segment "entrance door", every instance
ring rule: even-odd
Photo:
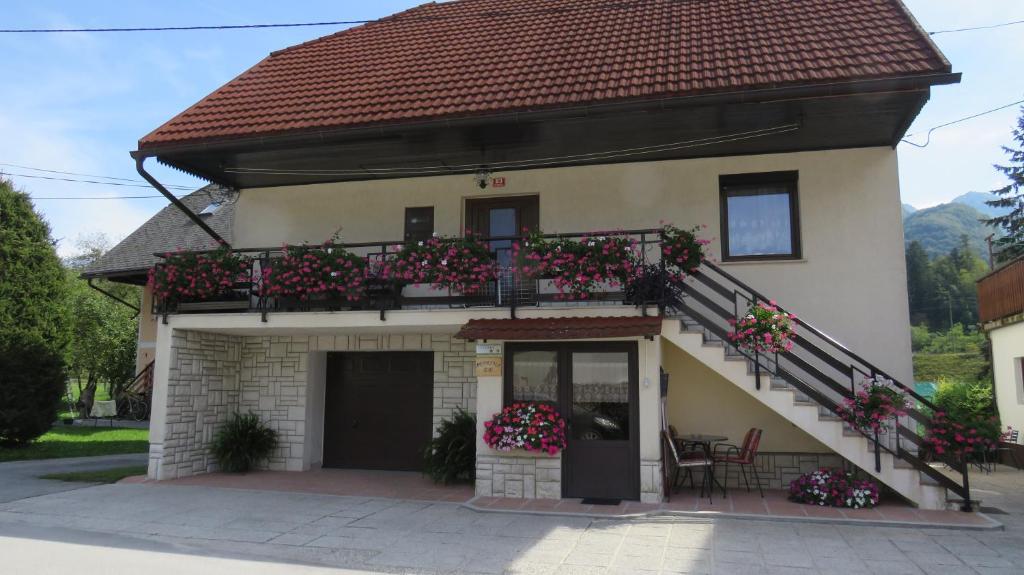
[[[422,467],[422,454],[431,437],[433,396],[433,354],[429,352],[373,352],[369,353],[328,353],[325,403],[323,467],[421,471]]]
[[[585,497],[639,500],[639,484],[637,348],[634,342],[569,345],[566,354],[566,380],[561,387],[562,414],[571,417],[563,459],[563,491],[565,497]]]
[[[512,197],[467,200],[467,227],[476,235],[484,237],[518,236],[524,229],[535,230],[539,225],[539,196],[516,196]],[[512,263],[512,240],[497,240],[490,242],[490,248],[494,252],[500,268],[498,297],[500,304],[524,290],[517,290],[515,278],[509,271]],[[532,284],[526,292],[520,294],[520,303],[528,303],[535,292]]]

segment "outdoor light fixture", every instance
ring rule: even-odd
[[[477,184],[480,189],[486,189],[488,185],[490,178],[490,172],[485,169],[481,169],[476,172],[474,178]]]

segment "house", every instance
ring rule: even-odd
[[[937,86],[959,82],[958,75],[899,0],[820,0],[804,2],[463,0],[428,4],[274,53],[141,139],[134,155],[141,175],[170,196],[144,168],[150,158],[232,190],[231,234],[207,225],[196,204],[176,205],[192,226],[248,258],[247,279],[233,284],[229,298],[187,302],[166,294],[155,301],[155,374],[149,476],[159,480],[215,470],[207,449],[214,431],[233,411],[253,411],[281,434],[270,468],[300,472],[317,466],[415,470],[434,427],[460,407],[478,415],[476,491],[482,495],[531,498],[588,497],[657,501],[663,498],[665,468],[660,431],[670,424],[683,433],[722,435],[737,443],[752,426],[764,430],[756,465],[764,487],[781,488],[800,473],[822,466],[853,465],[923,508],[945,508],[948,496],[966,497],[966,484],[921,462],[918,426],[908,420],[880,439],[846,429],[833,410],[866,377],[913,383],[896,145]],[[263,271],[281,265],[282,246],[332,241],[359,266],[382,273],[396,249],[463,235],[469,229],[499,263],[498,277],[460,292],[411,281],[340,287],[349,298],[279,296],[266,289]],[[666,243],[661,221],[686,229],[701,225],[709,258],[680,285],[650,271],[654,289],[599,280],[587,296],[566,299],[556,281],[517,273],[523,229],[602,243],[621,237],[644,270],[659,269]],[[494,451],[482,439],[485,420],[516,400],[550,401],[570,420],[567,447],[557,455]],[[725,341],[733,321],[753,303],[773,300],[797,317],[795,348],[787,353],[743,355]]]
[[[978,280],[979,320],[991,343],[991,352],[996,401],[1001,421],[1004,425],[1016,430],[1024,430],[1024,258],[1018,258]],[[1019,455],[1024,455],[1022,448]]]

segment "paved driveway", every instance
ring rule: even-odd
[[[47,494],[80,489],[86,485],[81,484],[38,479],[42,475],[56,473],[97,470],[142,465],[146,465],[148,461],[148,453],[91,457],[22,461],[0,463],[0,503],[4,503]]]
[[[0,556],[11,573],[184,573],[339,573],[337,569],[389,573],[556,573],[560,574],[675,573],[1024,573],[1024,473],[1001,471],[989,478],[973,478],[988,504],[1001,506],[1014,514],[998,516],[1008,524],[1007,531],[987,532],[909,529],[740,520],[647,519],[630,521],[481,513],[454,504],[151,484],[98,486],[0,504]]]

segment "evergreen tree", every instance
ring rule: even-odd
[[[932,298],[933,281],[930,258],[919,241],[912,241],[906,252],[909,305],[912,325],[917,325],[927,321],[927,308]]]
[[[993,241],[997,250],[996,257],[997,261],[1006,262],[1024,255],[1024,107],[1013,134],[1019,148],[1004,147],[1004,151],[1009,155],[1009,162],[1005,165],[996,165],[995,168],[1010,180],[1009,185],[991,192],[999,197],[986,203],[993,207],[1010,209],[1007,214],[986,220],[985,223],[1003,228],[1005,235]]]

